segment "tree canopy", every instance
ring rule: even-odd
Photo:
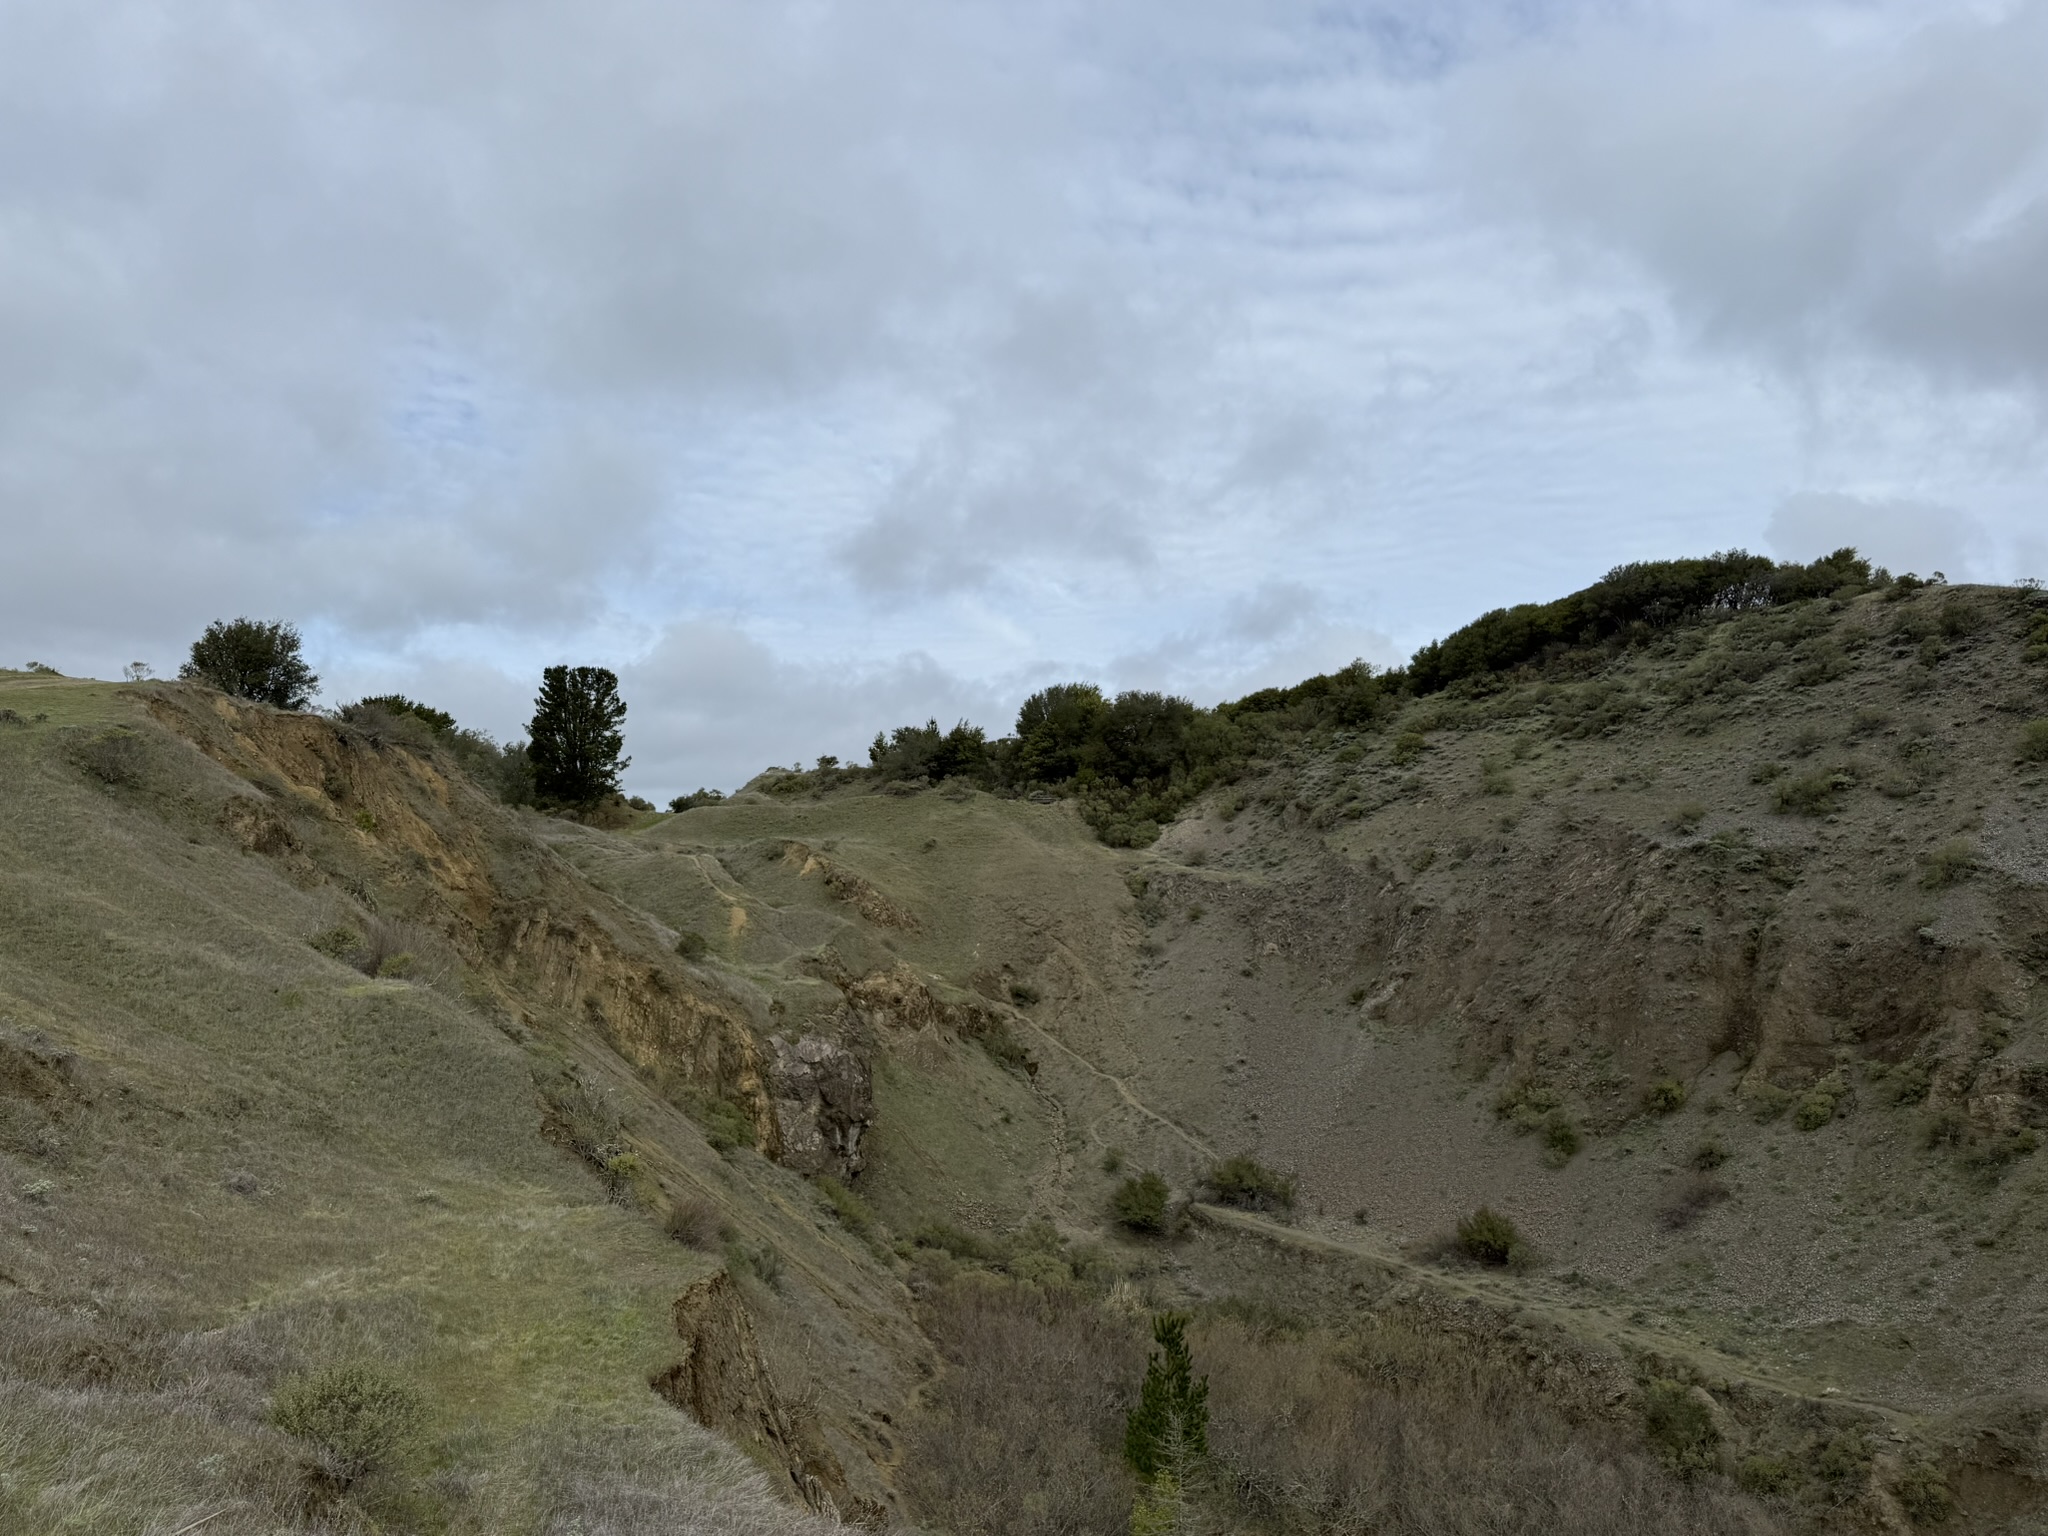
[[[605,668],[557,666],[546,667],[529,729],[527,755],[533,766],[535,794],[544,802],[588,806],[618,791],[620,776],[631,760],[622,756],[623,738],[620,728],[628,710],[619,693],[616,675]]]
[[[192,646],[189,660],[180,667],[180,678],[204,682],[229,694],[289,710],[304,709],[318,689],[319,680],[301,656],[301,638],[295,626],[279,621],[257,621],[241,616],[233,620],[215,620]]]

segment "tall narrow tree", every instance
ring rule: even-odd
[[[631,760],[620,755],[624,740],[620,729],[628,709],[619,695],[616,675],[605,668],[556,666],[546,668],[529,728],[528,755],[533,767],[535,794],[544,802],[589,806],[618,790],[620,776]]]

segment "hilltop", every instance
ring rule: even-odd
[[[1493,615],[1407,675],[1281,692],[1222,716],[1248,737],[1135,800],[1033,789],[995,773],[771,772],[730,798],[604,830],[505,806],[424,739],[238,703],[200,688],[1,675],[0,1155],[7,1165],[0,1247],[0,1516],[25,1530],[166,1531],[224,1508],[212,1529],[641,1530],[716,1504],[702,1529],[798,1529],[823,1516],[945,1530],[1125,1529],[1133,1491],[1116,1453],[1152,1310],[1186,1308],[1214,1402],[1212,1516],[1242,1530],[1460,1528],[1512,1503],[1524,1530],[2026,1529],[2045,1501],[2041,1123],[2048,1120],[2048,754],[2041,594],[1837,577],[1800,589],[1613,622]],[[416,1393],[424,1425],[374,1476],[320,1481],[272,1406],[293,1384],[340,1360],[372,1360]],[[1117,1191],[1149,1169],[1172,1191],[1163,1236],[1117,1222]],[[1483,1205],[1514,1223],[1511,1264],[1474,1262],[1451,1235]],[[1235,1156],[1267,1183],[1217,1183]]]

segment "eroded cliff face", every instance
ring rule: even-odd
[[[1612,1127],[1641,1114],[1644,1092],[1658,1079],[1693,1080],[1719,1059],[1739,1062],[1743,1098],[1802,1091],[1841,1066],[1845,1055],[1925,1075],[1930,1104],[1958,1107],[1987,1128],[2048,1122],[2048,1073],[1983,1048],[2031,1014],[2040,986],[2028,937],[2048,932],[2048,890],[2005,881],[1958,895],[1935,912],[1918,882],[1850,882],[1813,848],[1653,838],[1623,828],[1534,828],[1484,841],[1452,870],[1404,871],[1377,850],[1349,859],[1316,847],[1291,869],[1250,882],[1167,865],[1149,871],[1151,899],[1171,910],[1206,907],[1205,948],[1170,947],[1158,964],[1172,996],[1221,990],[1297,1008],[1304,993],[1400,1030],[1442,1037],[1466,1071],[1544,1080],[1573,1096],[1589,1126]]]
[[[788,1477],[792,1493],[814,1512],[872,1523],[884,1512],[849,1488],[842,1465],[800,1414],[794,1412],[770,1372],[744,1299],[730,1275],[721,1271],[697,1283],[676,1299],[673,1318],[682,1349],[680,1359],[650,1380],[654,1390],[700,1423],[769,1457]]]
[[[808,1170],[857,1171],[861,1135],[872,1112],[866,1063],[840,1044],[809,1038],[777,1045],[755,1030],[746,998],[675,957],[646,917],[604,896],[522,831],[518,817],[421,753],[312,716],[278,712],[191,690],[163,691],[150,700],[154,715],[250,786],[223,803],[217,820],[252,854],[278,860],[302,888],[333,887],[349,908],[424,927],[458,955],[472,986],[516,1018],[588,1029],[671,1098],[724,1100],[748,1115],[763,1151]]]

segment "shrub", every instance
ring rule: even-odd
[[[284,1432],[308,1443],[318,1453],[317,1471],[343,1489],[390,1464],[416,1436],[424,1417],[423,1406],[415,1390],[376,1366],[349,1363],[290,1378],[279,1387],[271,1407],[271,1423]]]
[[[1678,1476],[1690,1479],[1715,1469],[1720,1438],[1711,1409],[1695,1390],[1677,1381],[1660,1379],[1652,1381],[1644,1393],[1645,1437],[1652,1448]]]
[[[343,720],[352,723],[373,719],[377,715],[416,718],[437,732],[455,729],[456,720],[451,714],[397,694],[367,697],[341,707],[338,713]]]
[[[1545,1159],[1552,1167],[1560,1167],[1571,1159],[1582,1147],[1581,1137],[1575,1122],[1562,1110],[1552,1112],[1545,1118],[1542,1128],[1542,1139],[1545,1150]]]
[[[710,949],[710,943],[703,934],[694,930],[684,930],[679,933],[674,949],[676,954],[687,961],[696,962],[703,960],[708,954]]]
[[[1837,1432],[1813,1450],[1812,1467],[1815,1475],[1825,1482],[1839,1485],[1860,1477],[1868,1467],[1873,1458],[1860,1430],[1848,1428]]]
[[[1295,1202],[1296,1184],[1293,1178],[1267,1168],[1248,1155],[1240,1155],[1216,1162],[1203,1180],[1219,1203],[1248,1210],[1267,1211],[1291,1209]]]
[[[1964,839],[1956,839],[1921,855],[1920,885],[1927,889],[1942,889],[1960,882],[1977,866],[1975,845]]]
[[[1840,794],[1855,786],[1857,780],[1853,771],[1845,767],[1821,770],[1779,782],[1773,793],[1773,809],[1780,814],[1791,813],[1813,816],[1826,816],[1837,808]]]
[[[753,1148],[757,1143],[758,1132],[753,1117],[741,1106],[723,1098],[701,1100],[693,1106],[699,1126],[712,1148],[721,1153],[741,1148]]]
[[[737,1242],[728,1243],[726,1254],[728,1270],[737,1276],[751,1275],[771,1290],[779,1290],[784,1268],[782,1256],[775,1248],[765,1245],[755,1248],[749,1248]]]
[[[1457,1224],[1456,1239],[1459,1252],[1474,1262],[1497,1267],[1507,1266],[1524,1247],[1512,1221],[1483,1205]]]
[[[1113,1175],[1121,1170],[1125,1155],[1120,1148],[1112,1147],[1105,1150],[1100,1165],[1104,1173]]]
[[[1696,1148],[1690,1160],[1694,1169],[1703,1172],[1709,1172],[1723,1165],[1727,1161],[1728,1151],[1717,1138],[1709,1137]]]
[[[2017,755],[2021,761],[2031,763],[2048,762],[2048,719],[2037,719],[2027,723],[2020,732],[2017,747]]]
[[[1558,1096],[1549,1085],[1534,1077],[1522,1076],[1509,1080],[1495,1100],[1494,1109],[1496,1115],[1509,1121],[1518,1133],[1527,1133],[1541,1128],[1545,1122],[1545,1117],[1558,1108]]]
[[[1889,1091],[1892,1103],[1903,1106],[1920,1103],[1926,1098],[1931,1086],[1931,1072],[1924,1063],[1908,1062],[1897,1067],[1891,1074]]]
[[[1892,1491],[1900,1506],[1915,1525],[1936,1526],[1948,1519],[1955,1509],[1955,1498],[1939,1468],[1924,1460],[1906,1465],[1892,1485]]]
[[[1794,1116],[1794,1123],[1802,1131],[1816,1130],[1833,1120],[1847,1092],[1846,1086],[1839,1074],[1830,1073],[1816,1082],[1800,1096]]]
[[[1748,1492],[1765,1497],[1781,1493],[1795,1480],[1796,1469],[1789,1459],[1781,1455],[1758,1454],[1746,1458],[1739,1464],[1735,1475],[1738,1485]]]
[[[697,791],[684,795],[674,797],[669,801],[668,808],[671,813],[680,813],[701,805],[716,804],[721,802],[726,798],[722,791],[700,787]]]
[[[702,1196],[687,1196],[675,1202],[664,1220],[664,1230],[669,1237],[685,1246],[705,1252],[715,1251],[727,1235],[723,1217],[716,1204]]]
[[[1677,808],[1670,817],[1667,824],[1673,832],[1683,835],[1688,835],[1697,829],[1707,814],[1707,807],[1697,802],[1689,802]]]
[[[1679,1079],[1666,1077],[1652,1084],[1644,1096],[1644,1106],[1649,1112],[1659,1115],[1668,1115],[1681,1109],[1687,1101],[1688,1093],[1686,1085]]]
[[[149,751],[142,738],[132,731],[120,730],[94,737],[76,748],[76,761],[83,771],[107,786],[138,787],[145,781],[149,765]]]
[[[1408,730],[1397,735],[1390,750],[1390,757],[1395,764],[1404,766],[1412,763],[1422,755],[1427,745],[1426,738],[1420,730]]]
[[[820,1175],[813,1182],[843,1227],[855,1235],[864,1238],[872,1236],[878,1223],[873,1210],[858,1195],[839,1180],[829,1175]]]
[[[1168,1228],[1170,1191],[1166,1181],[1155,1171],[1147,1170],[1122,1181],[1112,1197],[1112,1211],[1118,1223],[1132,1231],[1154,1235],[1163,1234]]]
[[[212,622],[192,647],[188,661],[180,667],[180,678],[204,682],[225,693],[289,710],[303,709],[318,690],[318,679],[301,657],[301,638],[295,627],[279,621],[256,621],[245,617]]]
[[[2040,1143],[2038,1133],[2031,1129],[2021,1128],[1971,1138],[1966,1142],[1963,1154],[1964,1165],[1977,1173],[1996,1176],[2010,1163],[2037,1150]]]

